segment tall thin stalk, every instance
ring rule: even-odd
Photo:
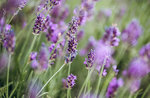
[[[42,91],[48,84],[57,74],[57,73],[61,71],[64,66],[67,64],[65,62],[58,70],[58,71],[54,73],[52,77],[49,78],[49,79],[45,84],[39,91],[36,96],[38,96]]]
[[[6,97],[9,98],[8,94],[9,92],[9,86],[8,88],[9,80],[9,72],[11,59],[11,54],[9,54],[8,64],[7,69],[7,92]]]

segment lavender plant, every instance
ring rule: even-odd
[[[0,5],[0,98],[149,98],[150,84],[149,85],[150,75],[149,77],[150,69],[150,39],[149,19],[150,13],[149,14],[150,2],[147,0],[119,1],[107,0],[37,0],[1,0]]]

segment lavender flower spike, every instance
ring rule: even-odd
[[[9,53],[13,53],[14,52],[15,44],[15,39],[16,41],[14,33],[11,29],[9,32],[4,34],[3,45]]]
[[[104,34],[103,41],[108,44],[112,46],[118,46],[119,44],[120,39],[118,38],[120,34],[120,33],[119,29],[115,26],[111,26],[104,31],[107,33]]]
[[[42,31],[43,27],[44,19],[42,15],[38,15],[35,21],[35,23],[33,29],[33,34],[37,35]]]
[[[90,53],[88,55],[88,61],[87,58],[85,59],[84,64],[85,64],[87,68],[91,68],[93,66],[95,59],[95,51],[91,49]]]
[[[67,81],[66,79],[63,79],[63,83],[66,88],[73,88],[74,84],[75,86],[75,80],[78,78],[72,74],[71,74],[67,77]]]

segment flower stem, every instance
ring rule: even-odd
[[[54,73],[52,77],[49,78],[49,79],[45,84],[40,90],[37,94],[36,96],[38,96],[42,91],[48,84],[57,74],[57,73],[61,71],[62,69],[66,64],[65,62],[58,70],[58,71]]]
[[[28,62],[29,61],[27,61],[30,54],[32,50],[36,40],[37,36],[38,35],[34,35],[34,37],[29,50],[26,56],[25,57],[25,67],[23,71],[24,72],[27,66]]]
[[[144,92],[141,98],[145,98],[146,93],[147,93],[150,88],[150,83]]]
[[[69,62],[68,67],[68,77],[70,74],[71,66],[71,62]],[[70,95],[71,91],[69,87],[67,90],[67,98],[70,98]]]
[[[95,92],[96,96],[97,96],[99,89],[102,77],[103,69],[104,71],[104,66],[106,62],[106,58],[105,58],[101,69],[98,82],[97,87]]]
[[[7,69],[7,92],[6,97],[9,98],[8,96],[9,90],[8,84],[9,82],[9,72],[11,59],[11,54],[9,54],[9,57]]]

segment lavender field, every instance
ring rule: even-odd
[[[0,0],[0,98],[150,98],[150,0]]]

